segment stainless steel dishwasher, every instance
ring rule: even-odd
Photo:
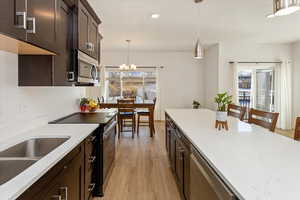
[[[199,153],[194,150],[190,157],[190,200],[236,200],[238,199],[222,180],[218,176],[215,171],[211,168],[207,162]]]

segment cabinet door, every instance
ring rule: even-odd
[[[57,39],[58,55],[54,57],[54,62],[53,82],[54,86],[67,86],[73,84],[69,82],[68,81],[67,76],[67,72],[69,71],[71,64],[72,37],[73,26],[72,14],[72,10],[65,4],[63,0],[58,0],[57,11],[57,16],[56,20],[57,34],[58,35]]]
[[[178,182],[180,186],[181,191],[182,191],[184,179],[184,150],[178,138],[176,141],[176,172],[176,177]]]
[[[171,131],[170,134],[170,157],[171,167],[174,173],[176,168],[175,166],[177,164],[175,163],[176,161],[175,157],[176,155],[176,140],[174,132],[175,131]]]
[[[87,10],[82,4],[79,0],[78,9],[78,48],[82,51],[88,54],[90,53],[89,48],[88,50],[89,36],[89,14]]]
[[[26,41],[26,14],[27,16],[26,7],[26,1],[24,0],[1,0],[0,3],[0,32],[18,39]]]
[[[46,49],[55,52],[56,50],[55,46],[56,42],[56,24],[55,26],[56,18],[56,12],[57,0],[27,0],[27,41],[35,45]]]
[[[94,21],[92,17],[90,15],[89,22],[89,42],[92,46],[92,48],[90,52],[90,54],[93,58],[98,59],[98,48],[97,44],[98,40],[98,24]]]
[[[67,168],[64,173],[62,177],[61,185],[60,189],[60,193],[64,198],[61,199],[79,200],[83,200],[84,198],[84,162],[82,154],[80,154],[66,166]]]

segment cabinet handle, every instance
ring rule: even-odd
[[[89,142],[93,142],[96,138],[96,136],[90,136],[88,140]]]
[[[62,200],[62,196],[60,195],[54,195],[50,198],[57,200]]]
[[[90,156],[89,159],[89,163],[93,163],[95,161],[96,157],[97,156]]]
[[[88,51],[93,51],[93,44],[89,42],[87,44],[86,42],[86,47]]]
[[[68,200],[68,187],[61,187],[60,189],[63,194],[63,195],[60,196],[64,197],[60,200]]]
[[[88,188],[89,193],[90,192],[93,191],[95,187],[95,183],[91,183]]]
[[[23,21],[23,24],[17,24],[16,27],[18,28],[25,29],[26,31],[27,27],[27,13],[25,12],[16,12],[16,16],[18,20],[18,17],[22,17]],[[17,20],[16,20],[17,22],[19,21]]]
[[[32,23],[32,29],[30,30],[28,30],[25,32],[35,34],[36,32],[36,21],[35,17],[29,17],[28,16],[27,21],[31,21]]]

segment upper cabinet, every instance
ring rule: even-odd
[[[34,49],[27,53],[19,53],[19,86],[68,86],[74,83],[68,81],[68,72],[77,70],[77,61],[76,56],[72,53],[80,50],[100,63],[100,55],[101,41],[102,37],[99,33],[99,24],[102,22],[86,0],[0,0],[0,7],[1,25],[0,30],[0,43],[2,36],[21,42],[28,45]],[[38,54],[34,48],[41,50]]]
[[[22,54],[55,55],[55,50],[51,44],[53,44],[53,39],[55,38],[55,34],[53,31],[49,31],[54,25],[55,22],[54,13],[51,17],[51,15],[55,10],[56,0],[46,0],[41,3],[35,3],[41,1],[35,0],[1,0],[0,5],[0,34],[1,32],[0,39],[1,43],[0,45],[0,49],[3,50],[15,53]],[[40,25],[46,23],[48,27],[44,30],[45,26]],[[37,6],[39,4],[38,11],[32,6]],[[42,35],[48,31],[47,35]],[[41,18],[36,16],[40,16],[45,15]],[[45,39],[45,43],[41,42]],[[48,40],[52,40],[50,44]]]
[[[54,52],[57,52],[56,46],[57,32],[56,27],[56,23],[60,20],[56,14],[56,7],[58,3],[58,0],[27,0],[27,31],[26,29],[27,37],[27,42]]]
[[[79,1],[78,4],[78,49],[84,52],[92,57],[96,59],[98,59],[98,27],[101,22],[99,18],[94,16],[96,15],[95,14],[93,10],[88,8],[90,7],[85,4],[84,6],[84,1]]]

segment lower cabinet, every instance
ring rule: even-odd
[[[87,166],[92,166],[94,160],[92,146],[93,141],[94,140],[90,139],[95,137],[90,136],[75,148],[66,156],[35,183],[20,196],[18,200],[61,200],[88,200],[93,198],[91,194],[94,186],[91,183],[92,174],[92,170]]]
[[[239,200],[234,194],[211,167],[208,163],[196,149],[194,146],[185,136],[168,115],[166,113],[166,147],[168,154],[171,168],[175,177],[181,196],[182,200]]]

